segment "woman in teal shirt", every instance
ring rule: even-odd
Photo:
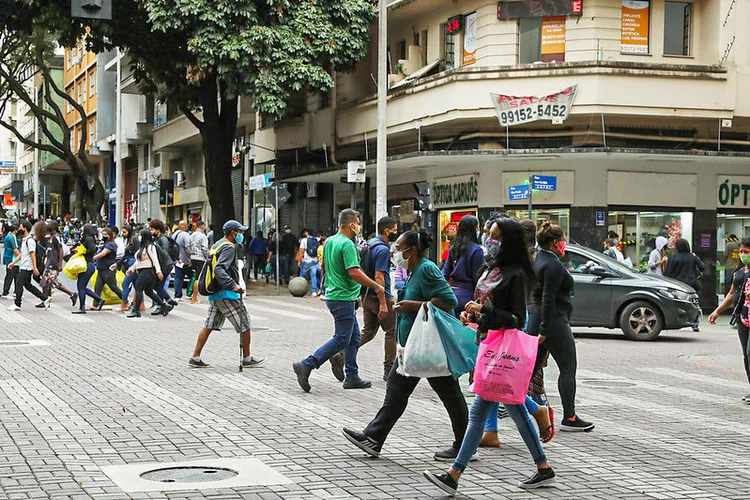
[[[429,302],[447,312],[452,312],[458,303],[454,293],[437,266],[425,257],[433,241],[429,232],[423,229],[406,232],[396,242],[394,249],[394,262],[398,267],[408,269],[410,276],[403,289],[398,292],[398,302],[394,308],[397,312],[397,337],[400,345],[404,346],[418,313]],[[408,377],[397,373],[398,362],[389,373],[384,404],[375,417],[362,432],[344,428],[343,433],[348,440],[373,457],[378,457],[383,444],[391,430],[405,410],[410,396],[420,381],[418,377]],[[450,376],[428,378],[428,382],[441,399],[450,417],[454,434],[454,441],[451,447],[434,455],[436,460],[453,461],[458,454],[468,423],[468,409],[458,381]]]

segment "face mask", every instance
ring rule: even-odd
[[[388,237],[388,241],[391,242],[395,242],[398,238],[398,234],[396,233],[390,233]]]
[[[287,234],[291,234],[292,230],[291,232],[291,229],[286,229],[284,232]]]
[[[238,244],[242,244],[244,240],[244,234],[242,233],[238,233],[235,238],[235,243]]]
[[[109,236],[108,235],[104,235],[102,236],[103,240],[108,240],[109,238]]]
[[[394,265],[395,263],[396,267],[404,269],[408,269],[409,265],[409,260],[405,258],[404,259],[403,253],[405,252],[401,251],[398,251],[393,254]]]
[[[740,254],[740,258],[741,262],[745,265],[750,265],[750,254]]]
[[[353,224],[352,227],[352,231],[353,231],[355,235],[359,235],[361,231],[361,226],[356,224]]]
[[[558,242],[557,247],[561,255],[563,255],[565,254],[566,244],[565,240],[561,240],[563,241]]]
[[[495,259],[501,250],[502,242],[490,238],[486,241],[485,246],[487,250],[489,255]]]

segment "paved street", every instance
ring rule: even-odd
[[[269,357],[262,367],[238,373],[238,336],[228,331],[214,334],[202,356],[214,369],[190,371],[186,365],[207,306],[182,304],[167,318],[130,319],[111,311],[72,316],[67,298],[58,293],[49,312],[32,308],[37,301],[27,298],[20,313],[6,311],[9,301],[0,302],[1,341],[35,341],[29,346],[0,345],[0,497],[5,498],[364,498],[441,498],[440,492],[421,478],[422,470],[443,468],[431,455],[451,442],[449,420],[436,395],[422,382],[384,448],[380,460],[367,459],[340,436],[342,426],[361,428],[372,418],[383,400],[382,334],[359,354],[363,375],[375,381],[371,390],[344,391],[326,366],[311,377],[312,393],[300,391],[290,365],[329,338],[332,323],[321,300],[253,296],[247,303],[253,317],[253,355]],[[597,424],[590,434],[558,434],[546,448],[560,479],[556,487],[528,493],[515,486],[532,472],[533,462],[509,419],[501,420],[501,450],[481,450],[481,460],[471,464],[458,490],[469,498],[602,498],[748,498],[742,486],[748,478],[748,410],[739,400],[747,390],[735,331],[723,326],[664,334],[656,343],[634,343],[609,330],[579,331],[579,414]],[[168,492],[124,492],[101,468],[123,464],[189,462],[220,458],[246,458],[252,455],[288,479],[290,483],[203,490],[187,488]],[[558,412],[562,413],[553,383],[548,385]],[[551,363],[547,380],[555,380],[555,366]]]

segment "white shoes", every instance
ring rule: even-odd
[[[319,293],[317,292],[313,292],[311,295],[311,297],[318,297],[319,295]]]
[[[7,308],[7,310],[12,311],[20,311],[21,309],[22,308],[14,304],[13,304]]]

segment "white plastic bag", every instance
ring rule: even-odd
[[[403,353],[399,355],[399,366],[396,373],[406,376],[425,378],[449,376],[451,375],[445,350],[433,316],[421,307],[407,340],[406,344],[403,348]]]

